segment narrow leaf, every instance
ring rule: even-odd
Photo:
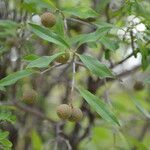
[[[57,33],[59,36],[60,34],[63,38],[65,34],[63,33],[65,33],[64,30],[64,22],[62,16],[58,15],[57,14],[56,20],[57,18],[56,23],[56,24],[54,28],[56,34]]]
[[[138,100],[132,96],[132,98],[130,95],[130,98],[137,108],[145,117],[150,118],[150,115],[148,111],[143,107],[139,101],[140,100]]]
[[[101,63],[95,58],[91,56],[83,55],[79,55],[79,56],[81,60],[88,69],[94,74],[101,78],[105,78],[107,77],[114,78],[114,76],[110,69],[105,66],[105,65]]]
[[[115,24],[106,23],[108,22],[104,22],[98,21],[100,22],[96,22],[95,25],[99,28],[107,29],[106,28],[108,29],[117,28],[119,28],[114,25]]]
[[[104,37],[100,39],[100,41],[105,47],[106,48],[112,51],[114,51],[118,49],[119,47],[118,43],[115,41],[109,39],[109,38]]]
[[[8,134],[10,133],[3,131],[0,130],[0,145],[1,149],[7,150],[11,150],[12,144],[8,139]]]
[[[7,121],[13,123],[14,123],[15,119],[16,119],[14,115],[13,115],[9,112],[0,112],[0,121]]]
[[[110,28],[100,28],[98,29],[94,32],[87,34],[83,34],[76,36],[71,39],[72,43],[72,44],[76,44],[77,42],[78,46],[78,47],[82,44],[92,42],[96,42],[100,39],[102,38],[109,32]]]
[[[72,7],[64,8],[63,11],[64,13],[78,17],[84,19],[90,18],[94,18],[99,16],[99,14],[89,7],[77,6],[79,7]]]
[[[120,124],[118,120],[115,116],[110,110],[108,106],[100,99],[88,91],[81,88],[79,89],[78,89],[81,95],[94,110],[104,119],[109,122],[115,125],[119,125],[120,127]]]
[[[13,84],[20,79],[21,79],[30,75],[34,72],[30,70],[20,70],[22,71],[15,72],[11,74],[0,80],[0,85],[1,87],[6,86]]]
[[[0,20],[0,27],[2,27],[3,29],[3,27],[8,29],[9,28],[17,28],[19,26],[16,22],[9,20]]]
[[[48,28],[43,27],[36,24],[29,23],[30,26],[32,31],[38,36],[43,39],[50,42],[54,43],[54,44],[68,48],[70,47],[69,45],[62,37],[48,29]]]
[[[8,137],[9,133],[8,132],[4,132],[0,131],[0,140],[2,140]]]
[[[4,139],[1,141],[0,142],[3,146],[4,149],[6,150],[10,150],[11,146],[12,148],[12,144],[8,139]]]
[[[30,62],[39,58],[39,56],[38,55],[30,54],[31,55],[27,55],[23,57],[23,61],[24,60],[28,62]]]
[[[38,10],[38,12],[40,8],[41,9],[47,8],[51,10],[55,10],[56,8],[56,7],[53,2],[52,2],[49,0],[25,0],[23,4],[24,7],[29,9],[26,9],[30,12],[34,11],[35,14],[36,10]]]
[[[30,62],[27,67],[28,68],[35,68],[33,67],[41,68],[46,67],[59,56],[65,53],[66,52],[61,52],[56,54],[55,54],[51,56],[43,56],[35,60]]]

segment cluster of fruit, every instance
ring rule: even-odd
[[[82,119],[83,115],[82,111],[80,110],[82,109],[76,108],[75,108],[66,104],[62,104],[58,106],[57,109],[57,113],[60,119],[61,118],[63,120],[68,120],[72,122],[78,122]],[[22,101],[26,104],[31,106],[35,104],[36,104],[37,96],[37,92],[34,90],[30,88],[31,89],[25,89],[22,96]]]
[[[82,113],[81,109],[77,108],[75,108],[66,104],[62,104],[58,106],[57,109],[57,114],[59,117],[60,118],[63,120],[68,120],[72,122],[77,122],[81,121],[82,117],[83,117],[83,113]]]
[[[78,122],[82,119],[83,115],[82,110],[78,108],[73,108],[75,107],[66,104],[62,104],[57,107],[57,115],[63,120],[68,120],[74,122]],[[41,15],[41,22],[43,26],[48,27],[53,27],[56,23],[56,19],[55,15],[49,12],[46,12]],[[32,89],[28,90],[30,89],[24,91],[23,96],[22,98],[25,103],[28,104],[32,105],[35,104],[37,97],[37,92]],[[69,51],[66,51],[66,53],[57,58],[56,61],[59,63],[66,64],[70,57],[70,55]],[[134,90],[139,91],[143,89],[144,89],[144,85],[142,81],[138,81],[133,85]]]

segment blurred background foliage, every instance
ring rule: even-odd
[[[0,149],[31,150],[48,150],[55,149],[65,150],[69,149],[78,150],[149,150],[150,128],[150,69],[150,16],[150,4],[149,0],[50,0],[0,0],[0,80],[0,110]],[[80,123],[61,122],[56,113],[56,107],[60,104],[69,102],[70,85],[72,78],[72,67],[68,64],[49,70],[45,72],[46,68],[37,68],[33,70],[38,74],[33,74],[29,71],[10,76],[9,81],[3,78],[15,72],[23,69],[31,62],[42,56],[49,56],[65,49],[63,46],[57,45],[41,38],[37,33],[33,31],[36,28],[31,23],[37,24],[41,26],[40,17],[43,13],[48,11],[52,12],[56,15],[57,21],[56,25],[49,30],[63,37],[68,44],[72,44],[74,48],[78,47],[78,54],[89,54],[101,61],[113,71],[117,78],[113,79],[108,78],[104,79],[100,79],[95,75],[81,65],[77,65],[75,77],[76,85],[82,86],[98,97],[103,98],[110,108],[121,122],[121,127],[117,128],[100,117],[84,100],[77,91],[73,96],[74,105],[81,108],[84,113],[84,117]],[[24,105],[21,99],[22,92],[24,91],[25,85],[36,90],[38,94],[37,103],[33,106],[28,106]],[[133,86],[136,81],[143,81],[145,88],[141,91],[134,91]],[[78,58],[76,63],[80,64],[81,62]],[[67,22],[67,30],[64,23]],[[58,65],[54,61],[52,65]]]

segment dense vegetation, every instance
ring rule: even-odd
[[[0,2],[0,150],[7,150],[11,149],[18,150],[118,150],[149,150],[150,144],[150,76],[150,8],[150,0],[47,0],[2,0]]]

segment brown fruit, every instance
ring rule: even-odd
[[[37,97],[37,92],[35,90],[31,89],[25,89],[23,93],[22,99],[24,103],[25,102],[27,104],[31,104],[29,105],[35,104]]]
[[[144,89],[144,83],[141,81],[136,81],[133,87],[135,91],[140,91]]]
[[[64,64],[68,62],[66,61],[68,61],[70,57],[70,53],[68,52],[66,52],[66,53],[62,55],[55,60],[59,63],[60,63]]]
[[[78,122],[82,119],[83,115],[82,111],[80,110],[82,109],[76,108],[72,108],[72,113],[68,120],[72,122]]]
[[[41,17],[41,23],[46,27],[53,27],[56,23],[55,15],[49,12],[46,12],[42,14]]]
[[[70,106],[66,104],[62,104],[58,106],[57,109],[57,114],[59,117],[60,118],[64,120],[68,119],[71,115],[72,111],[72,110]]]

